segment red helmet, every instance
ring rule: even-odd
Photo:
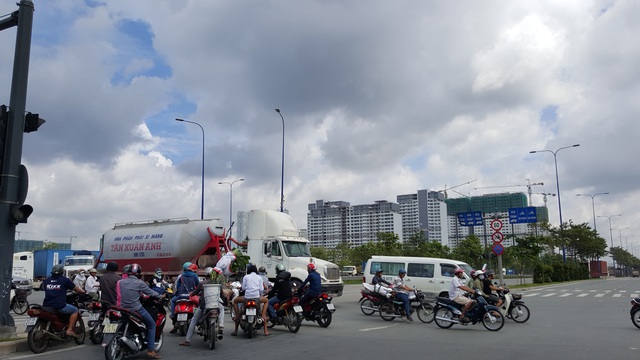
[[[316,267],[314,263],[309,263],[307,266],[307,270],[309,271],[314,270],[316,270]]]
[[[461,268],[456,268],[454,272],[454,274],[464,273],[464,270]]]
[[[188,270],[194,272],[196,272],[198,270],[198,266],[196,264],[192,264],[188,266]]]

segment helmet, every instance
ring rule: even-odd
[[[131,264],[128,264],[124,266],[122,270],[123,272],[123,273],[127,274],[129,273],[131,268]]]
[[[259,267],[258,272],[261,273],[266,273],[266,270],[264,266],[260,266],[262,267]]]
[[[183,265],[183,271],[187,271],[189,266],[193,263],[190,262],[185,262]]]
[[[64,272],[64,266],[60,264],[57,264],[53,266],[51,272],[52,275],[62,275]]]
[[[285,266],[281,263],[279,264],[277,264],[275,268],[276,274],[278,274],[286,270]]]
[[[375,272],[375,274],[382,273],[383,271],[383,269],[382,268],[378,268]]]
[[[161,268],[157,268],[154,273],[154,277],[158,278],[162,278],[162,272]]]
[[[189,271],[196,272],[198,270],[198,266],[195,264],[191,264],[189,265],[187,270]]]
[[[213,267],[207,267],[204,272],[204,275],[208,277],[208,276],[212,276],[211,275],[214,270]]]
[[[115,262],[109,262],[107,265],[106,270],[109,271],[114,271],[114,272],[118,270],[118,264]]]
[[[488,271],[487,271],[486,275],[487,277],[495,275],[495,272],[491,270],[490,270]]]
[[[485,271],[479,270],[477,270],[471,274],[475,275],[473,276],[478,276],[485,273],[483,272]]]
[[[256,273],[257,273],[257,269],[255,265],[251,263],[249,263],[246,270],[247,274]]]
[[[314,263],[309,263],[307,266],[307,270],[309,271],[313,271],[316,270],[316,267]]]
[[[87,271],[90,273],[97,273],[97,270],[95,268],[91,268]]]
[[[400,269],[399,272],[399,274],[406,274],[407,273],[405,269]]]
[[[454,274],[464,273],[464,270],[463,269],[458,267],[458,268],[455,269]]]
[[[140,275],[142,271],[140,264],[134,263],[132,265],[131,263],[129,270],[128,268],[127,274],[138,275]]]

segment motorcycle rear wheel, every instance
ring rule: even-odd
[[[389,302],[385,302],[380,305],[379,309],[379,313],[382,319],[386,321],[391,321],[395,319],[395,313],[393,304]]]
[[[93,344],[101,344],[104,338],[103,327],[101,323],[99,323],[94,326],[94,328],[90,331],[89,335],[90,339]]]
[[[124,335],[122,331],[118,332],[115,335],[109,343],[105,348],[105,360],[122,360],[126,355],[125,351],[121,348],[119,344],[120,340]]]
[[[11,304],[11,308],[14,312],[15,313],[19,315],[23,315],[28,310],[29,306],[29,302],[25,299],[17,299]]]
[[[640,328],[640,307],[639,309],[634,311],[631,315],[631,319],[633,324],[638,328]]]
[[[442,320],[441,320],[437,318],[442,318],[450,320],[453,320],[453,314],[451,310],[445,307],[436,307],[435,311],[434,312],[435,317],[435,322],[438,327],[445,329],[452,327],[454,323],[452,321]]]
[[[208,339],[208,346],[211,351],[215,348],[215,344],[217,335],[216,332],[218,327],[218,323],[216,319],[215,321],[211,321],[208,326],[208,335],[207,333]]]
[[[497,331],[501,329],[504,325],[505,320],[503,315],[498,311],[492,310],[494,311],[489,311],[484,314],[482,318],[482,323],[485,328],[490,331]],[[491,321],[492,316],[495,322]]]
[[[509,315],[515,322],[519,323],[523,323],[527,321],[530,317],[530,311],[528,307],[526,305],[522,304],[515,304],[510,310]]]
[[[84,322],[81,317],[78,317],[78,319],[74,327],[74,332],[77,336],[73,339],[77,345],[79,345],[83,344],[86,338],[86,334]]]
[[[247,332],[249,339],[252,339],[254,334],[254,323],[252,322],[247,325]]]
[[[49,341],[45,334],[46,328],[45,329],[46,323],[42,321],[38,321],[34,327],[34,328],[29,331],[27,341],[29,347],[33,353],[38,354],[43,352],[47,349]]]
[[[319,326],[324,328],[328,327],[331,323],[332,319],[332,313],[327,309],[325,304],[325,306],[321,307],[320,309],[316,320]]]
[[[300,317],[295,311],[291,310],[292,311],[288,311],[287,318],[288,316],[287,323],[287,327],[291,333],[296,333],[299,331],[301,324],[302,321]]]
[[[369,309],[375,307],[374,302],[369,299],[364,299],[360,304],[360,308],[363,314],[368,315],[370,315],[374,314],[375,310]]]
[[[424,323],[432,323],[435,318],[435,313],[433,308],[431,304],[426,303],[422,303],[416,310],[416,312],[418,319]]]

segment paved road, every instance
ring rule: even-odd
[[[192,360],[207,359],[211,356],[245,360],[249,356],[256,356],[264,360],[291,358],[318,359],[380,359],[397,357],[410,358],[449,358],[533,359],[637,359],[640,355],[638,340],[640,329],[636,329],[629,320],[630,298],[640,295],[640,279],[609,279],[588,281],[518,290],[524,294],[523,300],[531,308],[532,316],[529,322],[520,325],[508,319],[502,330],[496,333],[485,330],[482,325],[466,326],[455,325],[450,329],[440,329],[436,325],[394,320],[390,322],[383,321],[379,316],[365,316],[359,310],[357,303],[360,285],[346,285],[344,296],[335,299],[336,311],[333,323],[326,330],[306,321],[298,334],[291,334],[283,328],[274,328],[270,337],[259,336],[253,339],[226,336],[213,351],[209,351],[204,343],[195,338],[190,349],[176,346],[184,338],[166,333],[166,342],[161,353],[165,359],[188,356]],[[51,360],[65,360],[70,358],[101,359],[104,351],[88,342],[83,346],[66,345],[52,347],[44,356],[35,356],[29,352],[13,354],[7,359],[44,358]]]

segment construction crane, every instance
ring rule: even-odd
[[[534,193],[537,194],[543,195],[544,207],[547,207],[547,196],[556,196],[556,194],[554,193]]]
[[[457,188],[471,183],[477,181],[477,179],[475,179],[470,181],[456,185],[451,187],[447,187],[446,183],[444,189],[440,190],[436,190],[436,192],[443,192],[446,200],[446,198],[448,198],[447,190],[449,190]]]
[[[477,187],[473,189],[475,190],[479,189],[496,188],[516,187],[520,187],[525,186],[528,188],[529,202],[529,206],[532,206],[532,191],[531,187],[534,186],[543,186],[544,184],[543,182],[535,183],[531,183],[529,179],[526,179],[527,183],[527,184],[506,185],[502,186],[495,186]]]

